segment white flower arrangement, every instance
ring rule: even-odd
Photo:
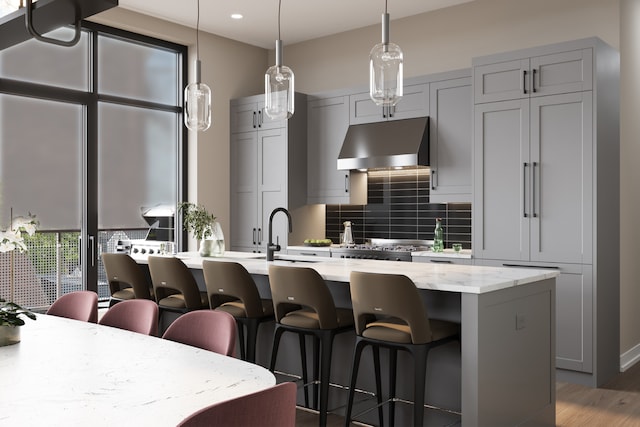
[[[27,251],[28,249],[24,241],[23,233],[27,233],[30,237],[34,235],[39,224],[36,216],[30,213],[25,217],[19,217],[13,218],[11,226],[9,230],[0,231],[0,253],[5,253],[17,249],[22,253]]]

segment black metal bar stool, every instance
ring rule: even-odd
[[[319,423],[321,427],[326,425],[332,350],[334,335],[353,330],[353,314],[350,309],[336,308],[333,298],[324,280],[315,270],[309,268],[269,265],[269,276],[276,321],[273,348],[269,370],[274,371],[280,339],[284,332],[292,332],[299,335],[305,397],[305,404],[308,404],[306,364],[305,335],[311,335],[314,339],[314,350],[317,350],[317,343],[320,343],[319,392]],[[314,351],[314,386],[318,378],[318,351]]]
[[[215,310],[227,312],[233,316],[237,322],[241,357],[244,360],[255,363],[255,358],[257,335],[259,324],[263,322],[274,320],[273,300],[261,298],[253,278],[241,264],[235,262],[206,260],[203,263],[203,272],[208,294],[210,307]],[[247,331],[246,344],[244,334],[245,327]]]
[[[389,385],[389,423],[393,426],[395,413],[395,399],[397,350],[408,351],[414,358],[414,425],[422,427],[424,416],[424,404],[427,358],[430,349],[459,338],[459,324],[451,322],[428,318],[426,308],[414,283],[404,275],[352,272],[350,276],[350,287],[356,331],[356,342],[353,360],[345,425],[349,426],[351,419],[354,394],[362,350],[369,344],[373,348],[379,421],[383,424],[380,378],[379,348],[386,348],[390,350]]]

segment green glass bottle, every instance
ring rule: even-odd
[[[434,232],[434,237],[433,252],[443,252],[444,246],[443,234],[443,229],[441,223],[441,218],[436,218],[436,224]]]

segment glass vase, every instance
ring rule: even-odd
[[[212,225],[210,229],[212,233],[208,237],[200,241],[200,247],[199,252],[200,256],[207,257],[220,257],[224,255],[225,249],[224,235],[220,223],[216,221]]]

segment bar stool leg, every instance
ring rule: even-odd
[[[355,390],[361,356],[362,350],[367,344],[367,343],[358,337],[356,337],[356,344],[354,352],[350,377],[350,382],[348,396],[347,411],[345,417],[345,427],[349,427],[351,420],[352,410],[354,398]],[[379,371],[376,373],[379,374]]]
[[[397,349],[393,348],[390,348],[389,359],[389,390],[390,388],[389,397],[390,400],[389,405],[389,425],[392,426],[394,425],[395,413],[396,384],[397,378]]]
[[[314,409],[318,410],[320,397],[319,394],[318,380],[320,379],[320,339],[314,335],[313,338],[313,391],[314,400],[313,398],[314,405]]]
[[[306,345],[305,338],[304,334],[298,334],[301,358],[302,376],[303,390],[305,402],[305,407],[310,408],[309,399],[309,394],[307,386],[308,382]]]
[[[246,361],[245,343],[244,334],[244,326],[242,322],[238,321],[237,320],[237,325],[239,341],[241,359]]]
[[[251,318],[246,321],[247,332],[246,347],[246,361],[253,363],[255,363],[256,352],[257,332],[259,324],[258,319]]]
[[[412,350],[415,368],[414,375],[415,378],[414,383],[414,425],[419,426],[423,426],[424,412],[424,407],[425,387],[427,362],[428,348],[425,346],[418,346]]]
[[[322,331],[321,342],[321,357],[320,380],[320,426],[322,427],[326,426],[328,405],[328,397],[330,378],[330,374],[332,351],[333,331]]]
[[[380,356],[379,347],[374,345],[372,348],[374,363],[375,376],[376,386],[376,393],[378,408],[378,414],[380,427],[383,427],[384,423],[383,421],[384,417],[383,418],[382,396],[381,377],[380,360]]]

